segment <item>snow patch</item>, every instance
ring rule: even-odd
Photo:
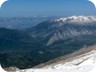
[[[94,16],[73,16],[65,18],[60,18],[53,20],[56,21],[63,21],[65,23],[63,24],[68,23],[72,23],[81,24],[88,23],[92,23],[96,22],[96,17]]]
[[[62,62],[61,64],[61,62],[57,64],[53,65],[46,66],[40,69],[28,69],[21,71],[24,72],[22,71],[27,72],[95,72],[96,70],[96,50],[93,50],[89,52],[84,54],[77,57],[72,60],[65,63]],[[20,71],[15,71],[18,72]]]

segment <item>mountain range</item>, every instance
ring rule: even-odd
[[[83,37],[87,35],[87,37],[85,39],[89,36],[95,36],[96,30],[95,31],[96,27],[96,17],[92,16],[85,17],[83,16],[74,16],[70,17],[64,18],[59,18],[46,21],[41,23],[34,27],[28,29],[29,34],[34,38],[39,38],[42,40],[40,41],[45,40],[44,43],[47,45],[45,46],[49,46],[55,43],[56,42],[61,41],[59,40],[64,40],[62,41],[69,39],[74,39],[79,37]]]
[[[0,28],[0,45],[1,43],[0,52],[0,62],[4,68],[14,66],[19,68],[22,69],[30,68],[37,65],[41,63],[43,63],[58,57],[63,56],[67,54],[69,54],[78,50],[82,48],[82,47],[86,47],[92,45],[94,45],[96,42],[96,17],[94,16],[70,16],[72,17],[60,18],[53,18],[42,22],[36,25],[26,29],[22,31],[23,30],[8,29],[4,28]]]
[[[12,29],[16,29],[23,30],[31,27],[36,25],[41,22],[45,21],[52,18],[53,17],[40,17],[36,16],[38,17],[0,17],[0,27],[5,28]]]

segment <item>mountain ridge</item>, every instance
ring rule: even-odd
[[[28,30],[30,35],[34,38],[39,38],[43,39],[45,38],[49,38],[49,40],[47,39],[46,45],[48,46],[59,40],[63,40],[62,39],[64,40],[69,38],[76,37],[81,35],[85,35],[89,34],[90,35],[94,33],[95,33],[96,29],[95,31],[96,27],[95,29],[96,25],[96,17],[94,16],[86,16],[88,17],[84,16],[71,16],[73,17],[62,18],[62,19],[60,18],[52,19],[41,23],[36,26],[31,28]],[[80,21],[82,20],[83,22]]]

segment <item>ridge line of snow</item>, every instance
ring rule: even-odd
[[[53,21],[58,21],[56,22],[61,21],[65,23],[78,23],[76,24],[80,23],[78,24],[88,23],[92,23],[96,22],[96,16],[73,16],[69,17],[63,17],[65,18],[61,17],[63,18],[58,18]]]

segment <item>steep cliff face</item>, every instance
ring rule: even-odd
[[[90,35],[94,35],[95,37],[96,29],[96,17],[92,16],[85,16],[87,17],[83,16],[71,16],[73,17],[61,18],[54,19],[47,21],[46,21],[37,25],[38,26],[33,27],[28,30],[31,36],[35,38],[38,38],[42,40],[46,40],[43,42],[45,42],[47,46],[49,46],[56,42],[60,40],[65,40],[71,38],[83,36]]]

